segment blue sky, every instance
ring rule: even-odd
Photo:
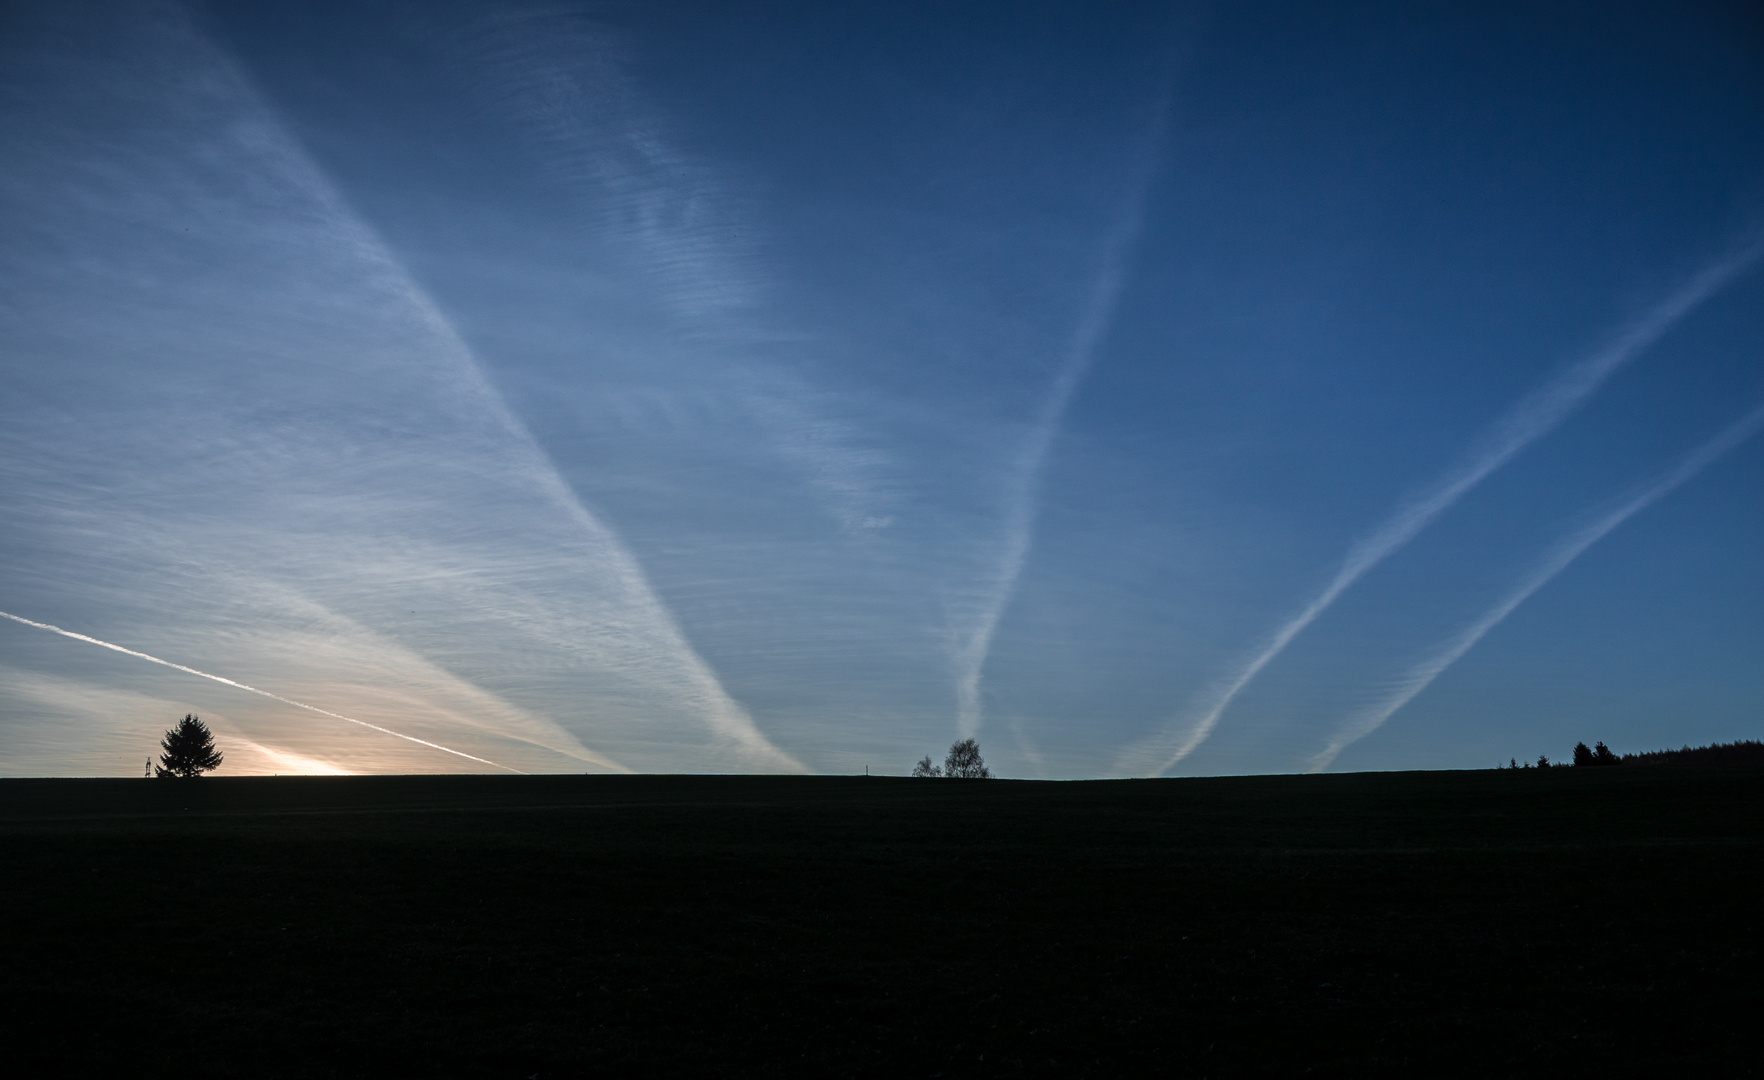
[[[136,774],[165,727],[189,710],[213,722],[232,771],[897,771],[969,734],[1004,776],[1060,777],[1487,766],[1600,739],[1623,751],[1759,736],[1764,706],[1764,231],[1764,20],[1753,5],[1087,5],[20,4],[0,13],[0,605],[0,774]]]

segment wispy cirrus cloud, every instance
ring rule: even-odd
[[[620,303],[653,316],[645,332],[612,346],[623,353],[641,353],[649,395],[681,400],[687,412],[736,406],[767,446],[822,502],[847,534],[860,534],[892,525],[897,501],[886,444],[863,426],[827,387],[814,385],[799,369],[776,360],[779,352],[813,347],[778,311],[777,294],[756,210],[731,167],[695,156],[626,70],[631,64],[619,36],[581,11],[513,6],[458,23],[438,24],[431,38],[447,54],[456,78],[475,92],[487,114],[518,133],[537,172],[563,195],[574,234],[598,258],[620,266],[643,286],[622,295]]]

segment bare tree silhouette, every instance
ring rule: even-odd
[[[945,777],[991,779],[991,774],[984,762],[976,740],[969,738],[958,741],[952,745],[946,757],[942,772]]]

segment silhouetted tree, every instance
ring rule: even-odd
[[[930,756],[926,754],[914,767],[911,775],[916,778],[927,777],[941,777],[943,773],[942,769],[934,764]]]
[[[1546,755],[1540,755],[1536,763],[1536,768],[1545,769],[1553,767]]]
[[[162,753],[154,775],[161,777],[195,778],[220,766],[223,761],[223,754],[215,748],[212,734],[203,722],[193,714],[188,714],[176,727],[167,731],[161,743]]]
[[[976,740],[969,738],[954,743],[950,748],[943,767],[944,777],[963,778],[992,778],[984,763]]]
[[[1621,764],[1621,760],[1602,741],[1597,743],[1590,750],[1583,741],[1574,747],[1573,762],[1574,766],[1613,766]]]

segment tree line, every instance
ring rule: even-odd
[[[1553,762],[1545,755],[1540,755],[1535,763],[1522,764],[1513,759],[1503,769],[1543,769],[1569,767],[1601,767],[1649,765],[1725,765],[1764,764],[1764,743],[1756,740],[1741,740],[1728,743],[1718,743],[1694,748],[1686,745],[1676,751],[1671,749],[1616,755],[1602,740],[1590,748],[1583,742],[1575,744],[1570,762]]]

